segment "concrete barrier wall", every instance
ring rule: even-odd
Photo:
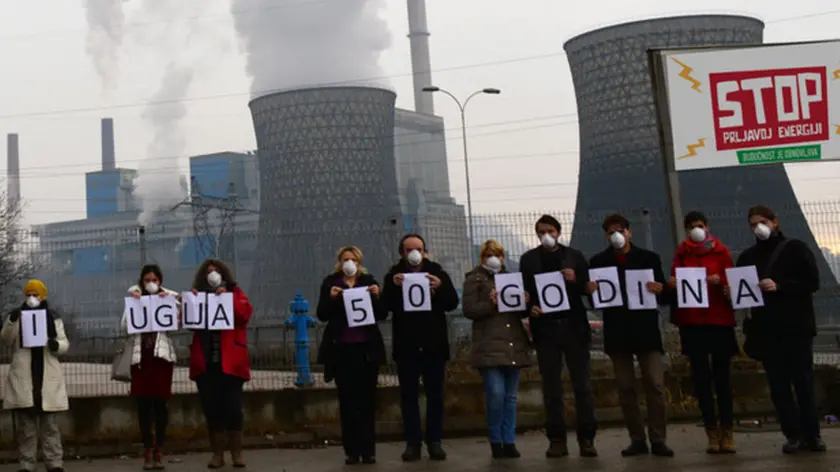
[[[246,433],[250,447],[269,447],[340,439],[337,398],[335,389],[289,389],[274,392],[266,391],[245,392]],[[132,453],[140,449],[133,399],[125,396],[71,398],[71,411],[61,414],[61,422],[67,455],[80,457]],[[447,410],[446,433],[448,437],[484,433],[484,394],[480,383],[468,379],[462,382],[451,382],[447,385],[446,406]],[[170,450],[194,450],[207,448],[204,423],[198,398],[193,394],[173,395],[170,405]],[[754,369],[738,370],[738,362],[733,377],[736,415],[758,417],[773,413],[764,374]],[[698,420],[700,416],[687,372],[681,367],[672,369],[665,374],[671,421]],[[524,378],[519,393],[519,426],[523,429],[538,429],[543,427],[544,417],[540,384],[531,370]],[[401,433],[398,387],[381,387],[378,392],[378,434],[383,439],[397,439]],[[603,376],[593,378],[598,420],[605,424],[621,422],[621,415],[614,378]],[[823,411],[838,412],[838,374],[835,368],[820,368],[817,377],[818,401]],[[3,450],[12,451],[13,423],[10,413],[6,412],[0,417],[0,442]],[[574,409],[570,385],[567,380],[567,415],[571,425],[574,421]],[[638,384],[641,402],[645,398]]]

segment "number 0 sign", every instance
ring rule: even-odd
[[[373,309],[371,296],[367,287],[346,289],[342,291],[347,322],[349,327],[357,327],[361,326],[372,325],[376,323]]]

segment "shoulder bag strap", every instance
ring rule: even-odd
[[[791,240],[787,239],[782,239],[776,247],[771,255],[765,268],[765,277],[770,277],[772,272],[773,267],[777,261],[785,246]]]

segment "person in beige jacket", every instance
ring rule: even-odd
[[[495,240],[487,240],[480,249],[481,264],[466,275],[463,287],[463,310],[466,317],[472,320],[472,363],[480,372],[483,378],[485,390],[488,433],[493,458],[519,458],[520,454],[515,445],[516,408],[520,369],[534,363],[528,335],[521,321],[528,311],[499,313],[495,281],[495,274],[507,272],[504,266],[504,247]],[[511,293],[505,296],[528,298],[527,293]]]
[[[57,313],[47,306],[47,288],[41,281],[31,280],[24,287],[25,303],[8,316],[0,331],[0,341],[3,345],[14,349],[3,397],[3,408],[13,411],[16,429],[16,440],[19,452],[19,470],[24,471],[35,471],[39,441],[42,449],[45,464],[48,472],[63,472],[63,447],[56,414],[69,409],[64,375],[58,357],[69,350],[69,342],[65,333],[63,322]],[[47,346],[24,348],[21,317],[24,310],[47,310]]]

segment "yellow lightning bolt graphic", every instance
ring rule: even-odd
[[[834,126],[836,129],[836,134],[839,135],[840,135],[840,125],[831,125]]]
[[[838,69],[833,71],[833,79],[835,80],[840,79],[840,69]]]
[[[679,77],[684,79],[694,84],[690,87],[702,94],[702,91],[700,90],[701,82],[690,75],[695,70],[684,63],[673,57],[672,56],[672,60],[683,68],[681,72],[679,73]]]
[[[696,156],[697,154],[696,149],[699,148],[704,147],[706,138],[699,138],[697,144],[686,145],[686,148],[689,152],[684,155],[680,156],[676,159],[684,159],[690,157]]]

